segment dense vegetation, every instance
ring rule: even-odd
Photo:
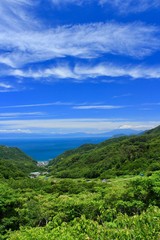
[[[77,178],[81,177],[94,178],[100,177],[101,178],[109,178],[114,176],[118,176],[126,174],[137,174],[144,173],[156,170],[160,170],[160,127],[156,128],[138,136],[123,137],[111,139],[96,145],[90,144],[81,146],[81,147],[71,151],[66,152],[50,162],[50,170],[52,175],[57,177],[66,178]]]
[[[148,177],[143,176],[131,177],[119,177],[106,182],[97,179],[93,180],[77,179],[33,179],[3,180],[0,184],[0,230],[1,234],[0,239],[17,240],[83,240],[87,239],[94,240],[106,240],[115,239],[130,240],[134,239],[143,240],[158,240],[160,237],[160,173],[159,171]]]
[[[25,174],[13,177],[14,168],[11,167],[6,178],[2,172],[0,178],[0,240],[88,240],[156,240],[160,240],[160,174],[159,165],[160,153],[159,144],[160,138],[159,130],[155,129],[140,136],[124,137],[112,139],[98,145],[86,145],[82,146],[78,149],[69,151],[57,158],[54,166],[51,165],[52,170],[55,175],[45,176],[41,176],[35,179],[29,179],[28,174],[31,164],[35,168],[35,163],[29,158],[24,158],[22,152],[17,149],[8,149],[1,146],[0,153],[2,159],[12,166],[12,160],[16,168]],[[76,179],[73,179],[73,169],[78,168],[77,163],[84,174],[84,168],[99,170],[94,166],[103,166],[106,161],[110,164],[108,168],[101,172],[101,167],[99,177],[95,178],[77,178],[77,172],[75,172]],[[55,176],[61,174],[67,165],[72,174],[72,178],[55,178]],[[121,158],[126,160],[121,162],[120,166],[114,168],[114,164],[118,164]],[[22,166],[22,170],[17,162],[23,165],[23,160],[26,167]],[[102,176],[108,176],[104,180],[101,179]],[[78,160],[74,158],[77,154]],[[93,157],[95,154],[95,162]],[[121,152],[123,148],[123,155]],[[118,170],[121,172],[119,175]]]
[[[37,169],[36,162],[34,161],[19,149],[14,147],[12,147],[0,146],[0,176],[6,178],[17,178],[21,177],[28,176],[29,173]]]

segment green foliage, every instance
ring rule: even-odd
[[[14,230],[18,228],[18,224],[17,219],[18,221],[18,216],[16,212],[16,208],[18,205],[18,197],[16,192],[6,184],[4,183],[0,183],[0,232],[3,233],[4,233],[11,228]]]
[[[140,240],[158,240],[160,236],[159,232],[160,228],[160,209],[155,207],[147,210],[147,212],[133,217],[129,217],[126,215],[118,215],[116,220],[111,223],[106,222],[102,225],[98,224],[98,222],[91,220],[86,219],[84,215],[79,218],[75,219],[69,223],[62,223],[60,226],[52,228],[52,224],[54,227],[54,223],[50,223],[44,228],[40,228],[30,229],[22,228],[21,231],[11,234],[8,239],[11,240],[43,240],[47,239],[54,240],[85,240],[83,239],[90,240],[105,240],[116,239],[131,240],[135,239]]]
[[[15,180],[11,179],[1,181],[0,188],[0,215],[1,217],[0,222],[2,237],[10,240],[33,239],[37,240],[46,239],[72,239],[91,239],[95,240],[104,239],[159,239],[160,225],[160,206],[159,202],[160,196],[160,173],[159,171],[148,177],[139,176],[133,177],[119,177],[106,182],[100,180],[72,179],[21,179]]]

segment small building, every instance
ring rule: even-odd
[[[42,167],[47,166],[49,162],[47,161],[39,161],[38,163],[37,161],[37,166]]]
[[[103,179],[102,182],[102,183],[106,183],[107,181],[107,179]]]
[[[31,172],[30,174],[30,178],[36,178],[40,176],[40,172]]]

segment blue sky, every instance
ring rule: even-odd
[[[11,133],[35,134],[42,133],[46,134],[83,132],[92,133],[99,133],[117,129],[130,128],[140,130],[148,129],[160,125],[160,4],[160,0],[128,0],[124,1],[118,0],[0,0],[0,133],[4,134]]]

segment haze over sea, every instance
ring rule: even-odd
[[[93,137],[89,137],[91,138],[85,137],[87,138],[56,138],[50,139],[50,138],[30,139],[1,139],[0,141],[0,145],[4,145],[13,147],[17,147],[19,148],[32,158],[37,161],[48,161],[54,158],[60,154],[68,150],[73,149],[80,146],[80,145],[88,143],[97,143],[101,142],[107,138],[97,137],[99,138]]]

